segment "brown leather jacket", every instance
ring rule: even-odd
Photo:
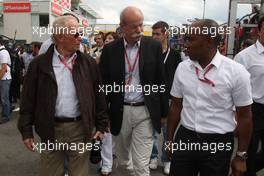
[[[54,139],[54,120],[55,108],[57,93],[57,85],[52,63],[52,58],[54,50],[54,45],[52,45],[45,54],[39,56],[32,61],[29,66],[28,71],[25,77],[21,98],[20,111],[20,117],[18,121],[18,128],[22,135],[23,139],[29,138],[33,138],[33,126],[43,142],[48,140],[53,141]],[[92,58],[77,51],[77,57],[76,62],[73,67],[72,75],[80,105],[80,109],[83,123],[87,134],[88,140],[91,136],[94,125],[97,127],[95,129],[103,132],[107,130],[108,119],[106,102],[103,92],[99,92],[99,86],[101,83],[101,77],[97,66],[95,62]]]

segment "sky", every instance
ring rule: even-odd
[[[171,25],[179,25],[187,22],[187,19],[202,18],[203,10],[204,0],[81,0],[85,3],[94,9],[103,19],[99,19],[97,22],[100,24],[119,24],[119,14],[125,7],[130,5],[138,7],[141,9],[144,15],[144,23],[151,25],[160,20],[166,21]],[[220,24],[227,22],[228,16],[229,0],[206,0],[205,13],[205,18],[210,18],[216,20]],[[251,12],[251,5],[243,4],[238,5],[238,11],[237,16],[240,17]]]

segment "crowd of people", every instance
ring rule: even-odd
[[[78,19],[71,14],[66,14],[56,18],[53,27],[65,27],[79,31],[74,34],[61,34],[55,33],[46,41],[42,45],[36,41],[31,44],[31,50],[25,51],[21,45],[16,50],[15,58],[7,51],[0,41],[0,86],[2,110],[2,124],[9,121],[12,110],[11,102],[20,100],[20,116],[18,122],[18,128],[21,133],[25,146],[30,150],[34,150],[34,129],[41,139],[41,143],[84,144],[90,143],[92,139],[101,141],[100,152],[100,174],[106,176],[112,174],[114,158],[118,163],[114,173],[119,175],[150,176],[150,169],[154,170],[158,168],[158,151],[162,151],[161,158],[164,174],[172,176],[227,176],[231,171],[234,176],[256,176],[256,172],[263,167],[264,120],[264,79],[264,17],[258,19],[258,41],[245,40],[242,51],[235,56],[234,60],[228,58],[220,53],[222,36],[217,35],[190,33],[185,36],[184,50],[180,52],[169,46],[169,25],[163,21],[159,21],[152,25],[152,37],[143,36],[143,28],[144,16],[142,11],[136,7],[128,6],[120,13],[120,27],[117,32],[99,33],[94,36],[95,45],[92,49],[88,49],[82,45],[82,35]],[[87,165],[93,156],[89,154],[89,149],[82,152],[79,148],[63,150],[58,149],[50,150],[46,149],[40,153],[40,175],[56,175],[89,176],[89,170]],[[190,25],[193,29],[214,28],[220,27],[213,19],[201,19],[194,22]],[[157,140],[157,135],[162,132],[162,147]],[[237,148],[234,147],[234,137],[238,140]],[[261,140],[261,155],[258,148]],[[105,88],[111,87],[110,94]],[[23,82],[22,94],[19,93]],[[260,157],[260,162],[255,158]],[[11,68],[16,66],[17,70]]]

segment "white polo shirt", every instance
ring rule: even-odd
[[[0,46],[0,51],[1,49],[0,53],[0,68],[1,70],[1,65],[4,64],[8,64],[7,66],[7,70],[5,74],[4,75],[1,80],[10,80],[11,78],[11,67],[10,69],[11,63],[11,59],[9,53],[6,49],[4,49],[2,48],[5,48],[4,46]],[[1,48],[2,49],[3,49],[2,51]]]
[[[223,134],[234,131],[236,124],[234,118],[233,107],[246,106],[252,104],[251,88],[250,81],[250,75],[242,65],[224,56],[217,52],[210,64],[204,69],[197,62],[190,60],[185,60],[178,65],[174,78],[171,94],[174,97],[183,99],[183,108],[181,112],[181,124],[188,129],[194,131],[202,133],[212,133]],[[206,78],[214,83],[214,86],[203,82],[199,80],[196,71],[196,66],[198,69],[200,79],[204,79],[203,76],[205,72],[211,64],[213,65],[212,69],[206,74]]]
[[[256,43],[238,53],[235,57],[234,60],[242,64],[247,69],[251,76],[252,96],[254,101],[258,103],[264,104],[264,47],[258,40]]]

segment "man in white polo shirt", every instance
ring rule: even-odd
[[[237,126],[238,136],[238,145],[237,154],[232,161],[233,174],[237,176],[243,173],[246,169],[246,153],[250,139],[252,127],[251,106],[252,102],[250,80],[250,75],[243,66],[220,54],[217,49],[220,39],[218,32],[219,26],[215,21],[209,19],[205,19],[194,22],[191,26],[188,36],[186,46],[190,59],[180,63],[176,71],[173,84],[171,91],[173,98],[168,117],[168,134],[167,149],[169,157],[172,158],[170,174],[172,176],[197,176],[198,172],[202,176],[227,176],[229,171],[231,155],[232,155],[234,137],[233,132]],[[181,119],[181,124],[178,130],[173,143],[172,142],[175,130]],[[237,123],[235,123],[233,109],[235,105],[237,113]],[[203,30],[207,29],[212,33],[206,34]],[[171,149],[174,149],[172,156]]]
[[[258,33],[259,37],[256,43],[245,49],[236,55],[234,59],[238,62],[245,66],[245,67],[251,75],[252,94],[254,102],[252,106],[253,122],[253,132],[250,145],[248,150],[247,171],[244,176],[256,176],[256,170],[263,168],[263,160],[260,166],[257,166],[256,159],[256,155],[258,147],[259,141],[263,142],[262,143],[262,151],[264,151],[264,17],[259,19],[258,28]],[[262,154],[262,161],[264,157]]]
[[[0,89],[2,108],[2,119],[0,120],[0,124],[6,123],[9,119],[11,114],[11,107],[9,97],[9,92],[11,81],[11,72],[10,74],[11,59],[9,53],[3,44],[3,40],[1,38],[0,41],[0,78],[1,80],[0,85]]]

